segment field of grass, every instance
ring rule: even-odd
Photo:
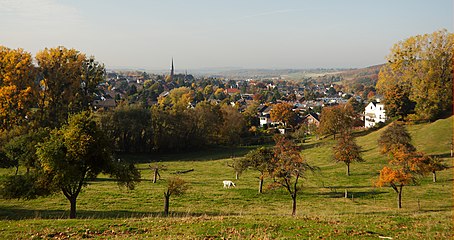
[[[395,239],[453,239],[453,168],[438,173],[438,182],[432,184],[430,176],[424,177],[418,185],[403,187],[403,209],[396,209],[396,195],[391,188],[379,188],[373,187],[380,171],[387,159],[378,153],[377,141],[382,129],[357,138],[357,142],[362,146],[365,162],[351,164],[351,176],[347,177],[345,173],[345,165],[331,161],[331,151],[334,141],[329,138],[318,141],[311,139],[304,146],[303,155],[313,165],[320,167],[320,171],[308,174],[298,197],[297,216],[291,217],[291,197],[283,190],[267,190],[262,194],[258,193],[258,172],[246,171],[236,181],[234,171],[226,165],[234,158],[246,153],[249,148],[223,149],[186,154],[142,156],[121,156],[139,161],[143,181],[132,191],[121,189],[107,176],[101,176],[87,186],[79,196],[77,209],[78,219],[66,219],[69,214],[69,204],[62,194],[31,200],[0,200],[0,239],[76,239],[83,238],[108,239],[112,238],[199,239],[320,239],[376,239],[380,236],[391,237]],[[452,160],[449,156],[453,129],[453,117],[432,123],[408,126],[415,145],[421,151],[442,157],[448,165],[452,167]],[[191,187],[185,195],[170,198],[171,217],[162,217],[166,178],[177,176],[175,172],[190,169],[195,170],[178,176],[189,182]],[[152,173],[146,161],[159,160],[168,168],[161,173],[162,179],[155,184],[151,183]],[[232,180],[237,184],[236,188],[226,189],[222,188],[222,180]],[[12,174],[14,170],[2,170],[1,174]],[[349,198],[343,198],[346,190]],[[265,185],[271,181],[266,178]]]

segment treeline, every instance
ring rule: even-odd
[[[246,121],[244,116],[235,108],[228,105],[215,105],[205,101],[198,104],[194,107],[184,107],[178,104],[171,106],[164,104],[159,104],[149,108],[145,108],[139,104],[130,105],[125,102],[112,111],[98,113],[100,127],[112,141],[116,151],[128,153],[141,152],[153,152],[180,151],[198,149],[209,146],[218,145],[237,145],[243,143],[243,138],[248,136]],[[172,94],[180,89],[176,89],[169,94]]]

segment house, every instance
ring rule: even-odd
[[[372,127],[379,122],[385,122],[386,120],[386,116],[385,112],[384,105],[382,102],[381,104],[379,99],[375,100],[377,101],[373,101],[368,104],[365,109],[364,117],[365,123],[365,127],[368,128]]]
[[[237,88],[228,88],[224,90],[225,94],[228,95],[233,95],[238,93],[239,94],[242,92]]]
[[[272,109],[272,106],[266,106],[261,110],[259,118],[260,120],[260,127],[264,127],[266,125],[270,125],[272,122],[270,117],[270,113]]]
[[[93,104],[94,108],[98,110],[99,109],[107,110],[115,108],[117,105],[115,99],[114,99],[108,98],[110,99],[100,100],[94,100]]]
[[[310,113],[306,115],[304,121],[309,125],[315,125],[317,127],[319,126],[320,122],[318,114],[312,113]]]

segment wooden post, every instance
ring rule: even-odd
[[[347,189],[345,189],[345,193],[344,198],[348,198],[348,194]]]

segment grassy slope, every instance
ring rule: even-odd
[[[452,169],[439,173],[438,183],[432,183],[430,176],[422,179],[420,185],[404,187],[402,210],[395,209],[395,194],[391,188],[374,188],[373,183],[387,160],[378,153],[376,143],[382,129],[356,139],[364,151],[363,156],[366,162],[352,164],[350,177],[345,176],[345,165],[332,162],[330,155],[334,141],[327,139],[320,141],[309,141],[305,146],[304,155],[310,163],[320,167],[321,171],[308,175],[298,201],[298,217],[290,218],[291,204],[290,197],[282,190],[267,190],[262,196],[257,193],[257,173],[252,171],[245,172],[236,183],[238,187],[234,189],[223,189],[221,181],[234,178],[234,174],[227,164],[232,159],[209,160],[218,158],[224,154],[233,155],[231,151],[221,151],[204,156],[199,153],[188,155],[172,155],[170,159],[181,159],[164,163],[169,169],[161,174],[164,179],[173,176],[175,171],[193,169],[194,171],[180,176],[191,183],[191,188],[185,196],[171,198],[172,218],[161,217],[165,181],[160,181],[156,184],[151,184],[152,172],[147,169],[148,164],[139,164],[144,179],[134,191],[121,190],[107,177],[103,176],[88,185],[78,198],[78,220],[67,220],[69,204],[61,194],[29,201],[19,200],[0,200],[0,217],[7,220],[0,221],[0,238],[50,238],[59,236],[106,238],[118,237],[125,238],[149,237],[160,238],[263,238],[314,238],[318,237],[351,238],[376,238],[380,235],[404,239],[452,239],[453,178]],[[452,136],[452,117],[434,123],[408,126],[418,150],[447,157]],[[167,160],[166,156],[153,156],[149,158]],[[349,199],[342,198],[346,189]],[[136,158],[145,159],[149,157],[140,156]],[[451,167],[452,162],[445,158]]]

